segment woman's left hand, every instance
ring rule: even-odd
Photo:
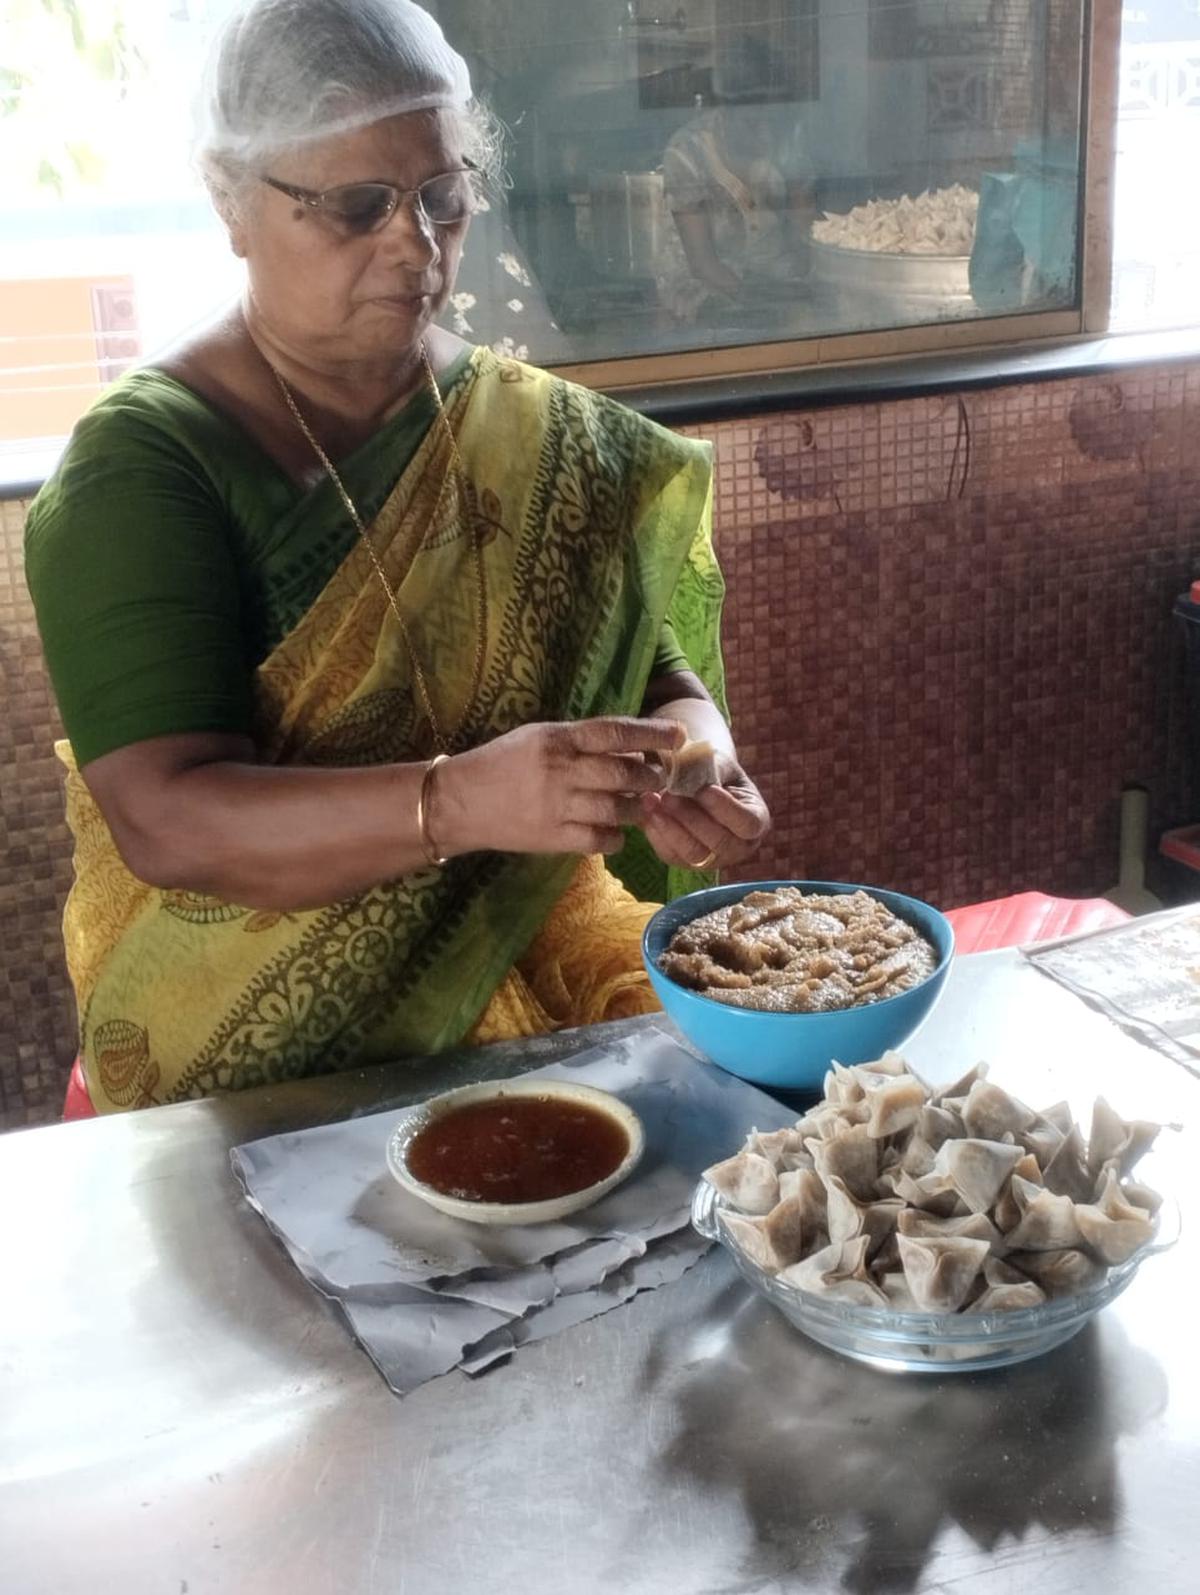
[[[641,795],[642,828],[661,861],[671,866],[710,870],[734,867],[750,857],[770,828],[770,815],[762,794],[733,756],[721,752],[716,760],[720,782],[704,788],[693,798],[654,792]]]

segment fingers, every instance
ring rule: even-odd
[[[573,824],[563,827],[563,851],[586,854],[595,853],[613,854],[621,850],[625,841],[624,830],[615,827]]]
[[[576,790],[581,792],[628,793],[656,792],[661,790],[665,779],[662,770],[633,755],[618,755],[588,754],[577,757],[573,762],[570,778]]]
[[[725,826],[711,818],[696,800],[675,796],[663,796],[662,813],[671,821],[695,839],[699,846],[690,854],[690,862],[694,863],[712,853],[723,859],[727,854],[731,842],[736,840]]]
[[[724,831],[744,841],[757,841],[769,827],[769,820],[765,807],[761,801],[751,804],[729,788],[710,786],[701,791],[694,801],[714,823]]]
[[[667,719],[646,719],[629,716],[605,716],[562,726],[561,731],[565,736],[571,749],[578,753],[607,754],[641,754],[674,750],[686,741],[686,731],[678,721]]]
[[[650,795],[642,798],[642,824],[648,839],[663,862],[680,866],[694,866],[712,850],[710,843],[702,839],[683,821],[667,810],[665,801],[661,798]]]
[[[641,824],[641,795],[585,791],[570,794],[562,812],[563,824],[608,828]]]

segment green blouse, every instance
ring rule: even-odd
[[[26,574],[63,723],[80,766],[120,747],[171,732],[252,733],[252,673],[309,608],[353,546],[356,533],[330,480],[305,490],[292,481],[245,432],[189,388],[152,367],[132,372],[101,397],[78,424],[63,459],[30,508],[25,529]],[[421,391],[371,439],[337,466],[347,489],[369,526],[434,420],[433,396]],[[687,668],[687,661],[668,623],[663,627],[653,673]],[[469,351],[440,374],[441,389],[448,393],[468,368]]]

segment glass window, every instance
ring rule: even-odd
[[[518,0],[442,0],[438,13],[510,130],[510,188],[468,250],[472,309],[504,292],[493,280],[500,255],[519,261],[530,280],[511,333],[537,359],[586,360],[868,331],[1077,305],[1082,0],[702,0],[621,0],[564,6]]]
[[[428,0],[508,131],[508,182],[475,218],[449,320],[465,336],[546,364],[586,362],[943,324],[1078,306],[1083,0],[522,0]],[[212,27],[230,0],[0,0],[0,169],[6,176],[0,227],[0,453],[60,438],[93,396],[131,361],[148,358],[234,297],[241,274],[189,163],[190,90]],[[1157,144],[1145,158],[1162,185],[1171,166]]]

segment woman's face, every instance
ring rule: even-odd
[[[432,320],[442,311],[452,290],[469,221],[434,226],[419,213],[414,196],[404,198],[381,230],[355,235],[334,219],[260,182],[247,217],[234,230],[235,247],[246,257],[254,314],[275,341],[321,364],[377,363],[414,353]],[[277,156],[261,175],[317,193],[351,183],[385,182],[407,190],[464,165],[460,119],[450,111],[427,111],[399,115]]]

